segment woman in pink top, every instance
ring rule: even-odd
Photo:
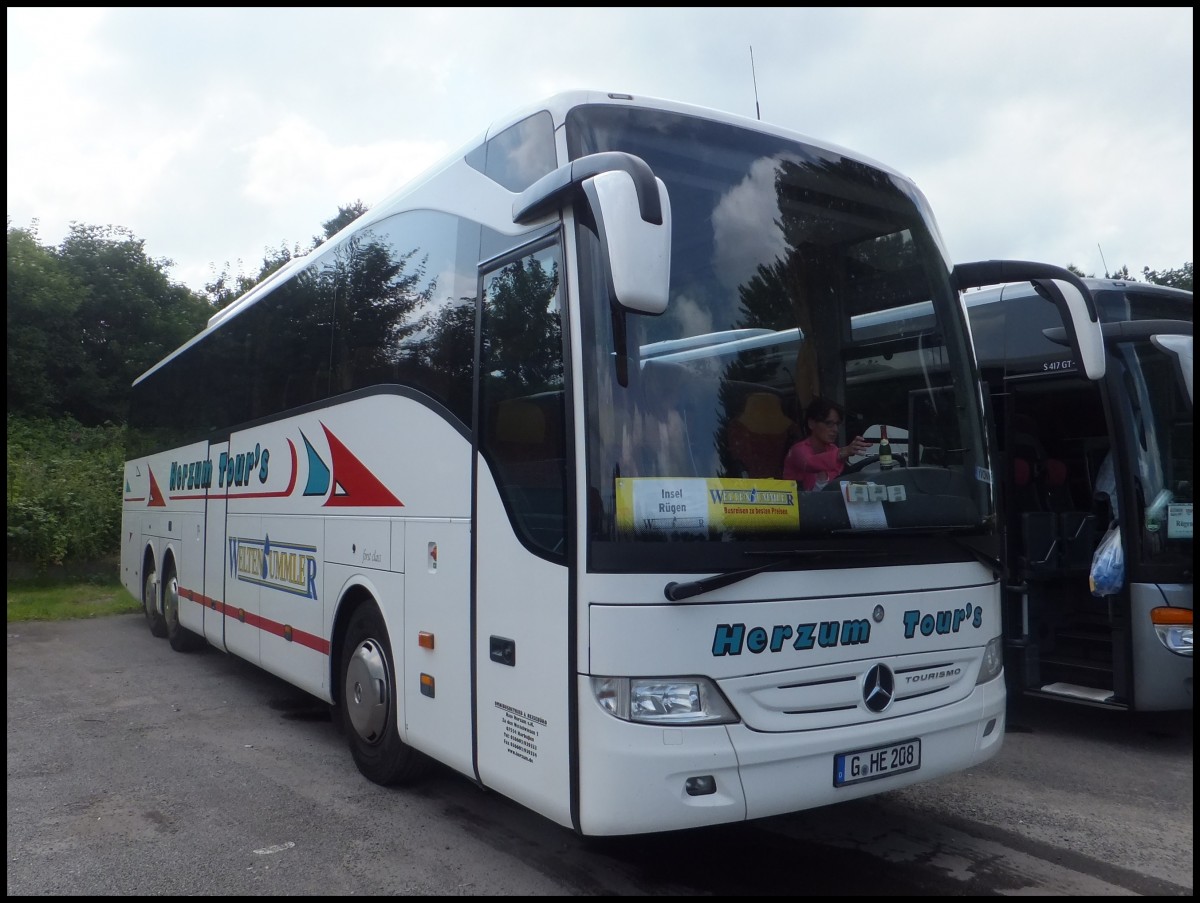
[[[839,447],[837,443],[839,431],[844,419],[844,410],[840,405],[822,397],[815,397],[807,407],[806,416],[809,436],[791,447],[785,458],[782,475],[784,479],[796,480],[802,490],[819,490],[842,473],[846,461],[850,456],[861,454],[871,445],[860,436],[855,436],[848,445]]]

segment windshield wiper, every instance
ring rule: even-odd
[[[760,573],[784,566],[800,558],[819,560],[826,557],[853,555],[860,557],[880,557],[884,552],[876,551],[865,551],[859,548],[836,548],[830,549],[796,550],[783,553],[748,552],[747,555],[782,554],[781,558],[757,567],[730,571],[694,581],[679,582],[673,581],[664,586],[664,595],[670,601],[677,601],[731,585]]]

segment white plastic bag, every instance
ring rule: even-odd
[[[1094,596],[1101,597],[1118,593],[1122,587],[1124,580],[1124,561],[1123,548],[1118,525],[1114,523],[1106,532],[1094,554],[1089,579],[1091,591]]]

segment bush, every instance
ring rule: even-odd
[[[71,560],[93,560],[118,555],[125,448],[125,428],[117,426],[84,427],[68,417],[57,420],[29,420],[9,415],[7,419],[7,447],[8,560],[33,566],[40,570]]]

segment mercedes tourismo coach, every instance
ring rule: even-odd
[[[1149,711],[1193,708],[1193,503],[1192,292],[1149,284],[1091,278],[1087,282],[1100,315],[1107,359],[1105,379],[1087,380],[1063,339],[1059,315],[1025,283],[968,293],[966,299],[980,371],[992,400],[1002,465],[1007,564],[1005,624],[1008,685],[1020,692],[1111,708]],[[1097,588],[1092,569],[1099,547],[1112,530],[1119,539],[1125,577]]]
[[[143,600],[150,629],[180,651],[205,643],[254,663],[333,705],[345,724],[352,756],[366,778],[385,784],[414,780],[433,759],[583,835],[632,834],[758,818],[848,800],[941,777],[993,757],[1004,737],[998,521],[985,415],[960,290],[1028,278],[1065,311],[1089,368],[1098,362],[1088,290],[1061,268],[999,261],[952,267],[926,201],[911,181],[879,163],[755,120],[625,94],[566,93],[495,124],[479,139],[214,315],[206,329],[135,382],[124,492],[122,579]],[[840,442],[887,424],[899,450],[891,468],[857,458],[813,493],[782,477],[785,452],[806,434],[804,406],[817,395],[836,400],[847,413]],[[924,303],[934,316],[904,316]]]

